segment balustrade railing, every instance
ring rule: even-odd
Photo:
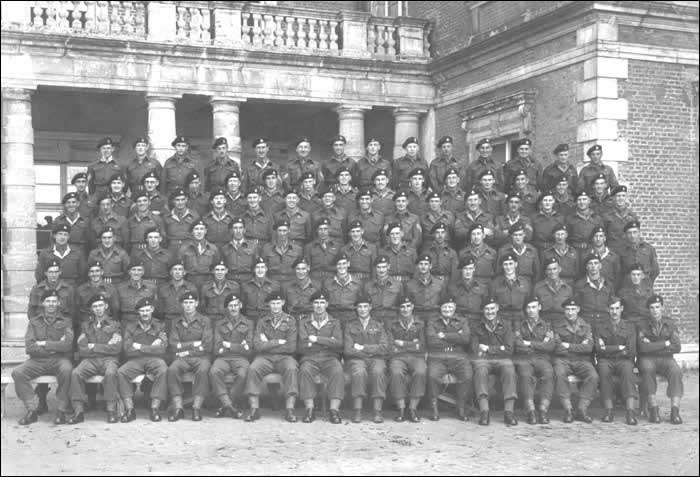
[[[97,34],[113,36],[125,36],[144,37],[146,33],[145,2],[119,1],[34,1],[20,3],[26,3],[29,10],[29,26],[34,29],[49,32],[79,34]]]

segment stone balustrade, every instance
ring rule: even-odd
[[[25,18],[29,28],[49,33],[60,33],[90,35],[106,35],[110,36],[143,38],[146,34],[146,25],[145,2],[121,1],[31,1],[29,2],[15,2],[20,5],[7,6],[9,10],[22,8],[26,9]],[[5,20],[5,11],[2,18]]]

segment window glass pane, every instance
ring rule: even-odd
[[[504,143],[500,144],[494,144],[493,147],[492,157],[494,161],[500,164],[504,164],[505,160],[505,156],[506,152]]]
[[[60,185],[49,185],[37,184],[35,188],[35,199],[37,203],[50,204],[61,204],[61,189]]]
[[[87,172],[87,167],[82,165],[81,166],[75,165],[68,165],[65,169],[65,182],[64,182],[67,186],[66,192],[75,192],[75,187],[70,183],[74,175],[80,172]]]
[[[397,1],[389,1],[388,4],[388,15],[386,15],[390,17],[394,17],[398,16],[398,6],[399,2]]]
[[[61,181],[60,173],[61,165],[54,165],[38,164],[34,166],[37,184],[51,184],[60,185]]]

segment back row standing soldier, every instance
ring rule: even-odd
[[[161,184],[162,190],[165,195],[169,195],[179,188],[182,188],[186,186],[185,182],[190,172],[199,170],[199,164],[190,156],[189,151],[190,141],[183,136],[178,136],[173,140],[171,144],[175,149],[175,154],[166,160],[163,168]]]
[[[311,143],[310,139],[306,137],[301,137],[296,144],[296,154],[294,158],[290,160],[282,172],[283,182],[290,188],[299,188],[304,175],[308,172],[313,173],[316,180],[316,184],[322,184],[324,177],[321,165],[315,161],[310,157],[311,149]]]
[[[439,151],[439,155],[430,163],[429,170],[429,181],[431,186],[435,192],[440,192],[444,190],[446,176],[448,171],[452,170],[456,170],[461,181],[464,178],[467,166],[464,160],[457,159],[452,155],[453,147],[453,138],[450,136],[442,136],[437,143],[437,147]]]
[[[217,137],[212,146],[214,153],[214,159],[204,168],[204,192],[210,192],[218,188],[226,189],[226,178],[229,174],[236,173],[240,176],[241,171],[238,163],[229,157],[228,143],[226,137]]]
[[[136,157],[130,161],[126,168],[127,184],[133,195],[144,190],[142,178],[149,172],[154,172],[159,179],[162,175],[162,167],[160,163],[157,159],[148,156],[149,144],[147,139],[143,137],[139,137],[134,141],[133,146]]]
[[[337,178],[337,172],[342,168],[347,168],[350,172],[353,178],[358,178],[358,165],[356,161],[345,154],[345,148],[347,141],[343,135],[337,135],[332,138],[331,143],[333,153],[328,159],[323,162],[322,169],[325,187],[321,190],[331,189],[334,185],[338,183]]]
[[[505,183],[508,186],[512,185],[516,176],[518,175],[520,171],[525,171],[530,185],[535,186],[541,183],[542,169],[542,165],[531,157],[531,147],[532,143],[530,139],[525,138],[520,140],[517,144],[517,152],[518,156],[510,160],[503,166]]]
[[[498,190],[502,191],[506,191],[506,183],[503,176],[503,168],[496,163],[492,156],[493,148],[488,138],[483,138],[476,143],[476,148],[479,153],[478,158],[474,161],[470,162],[468,166],[466,166],[465,173],[462,183],[463,190],[468,191],[476,187],[478,183],[478,178],[481,173],[486,170],[491,170],[495,172],[495,185]]]
[[[114,159],[113,155],[114,149],[114,141],[109,137],[105,137],[98,142],[97,147],[100,153],[100,158],[88,166],[87,173],[87,185],[90,192],[98,197],[109,193],[109,183],[111,179],[115,174],[122,173],[122,169]]]
[[[419,140],[415,137],[409,137],[403,142],[402,146],[405,151],[405,155],[393,161],[392,184],[392,188],[396,190],[409,188],[409,181],[413,173],[417,169],[424,171],[428,171],[428,165],[426,161],[419,153]]]
[[[542,191],[555,190],[557,185],[561,181],[562,176],[566,177],[570,194],[574,194],[578,178],[578,174],[575,166],[569,163],[569,144],[558,144],[553,151],[555,157],[555,161],[545,167],[542,173],[541,180],[537,187]]]
[[[391,160],[384,158],[380,155],[381,147],[381,141],[375,137],[370,137],[367,141],[366,147],[367,155],[363,157],[358,161],[356,170],[349,169],[350,174],[355,182],[355,186],[361,188],[371,188],[373,185],[373,178],[375,173],[380,170],[387,170],[390,176],[390,184],[394,185],[393,176],[393,164]]]
[[[585,191],[590,193],[594,181],[599,174],[603,174],[609,187],[613,188],[619,185],[614,170],[609,166],[602,163],[602,146],[597,144],[590,147],[587,151],[587,156],[591,159],[590,163],[584,166],[579,173],[577,185],[577,192]]]

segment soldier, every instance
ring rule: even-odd
[[[527,410],[527,423],[532,425],[537,424],[549,424],[548,412],[552,397],[554,385],[554,373],[551,361],[551,355],[555,348],[554,335],[550,324],[540,319],[541,303],[537,295],[526,298],[524,309],[526,317],[515,330],[515,352],[514,361],[519,380],[519,384]],[[535,411],[535,389],[537,382],[538,377],[541,384],[541,395],[538,412]]]
[[[164,359],[168,345],[167,332],[163,323],[154,319],[155,300],[146,297],[140,299],[136,305],[139,315],[139,319],[127,325],[124,332],[124,352],[127,360],[118,370],[119,392],[125,407],[125,411],[121,418],[122,423],[130,422],[136,419],[133,400],[134,393],[131,381],[138,376],[145,374],[154,380],[150,392],[150,420],[158,423],[161,419],[159,408],[161,403],[167,399],[167,365]]]
[[[503,214],[505,210],[505,194],[495,189],[495,172],[490,169],[486,169],[479,174],[478,178],[479,180],[478,191],[482,200],[482,206],[485,212],[489,213],[495,217],[497,217]]]
[[[526,216],[521,213],[522,206],[520,197],[516,194],[510,192],[505,198],[505,213],[495,218],[495,229],[493,243],[495,247],[500,247],[506,245],[510,239],[509,232],[510,228],[518,223],[522,224],[524,231],[524,241],[531,243],[533,236],[533,222],[536,216],[532,218]]]
[[[225,300],[228,295],[233,294],[239,298],[241,295],[241,289],[238,283],[227,278],[228,268],[224,259],[221,259],[211,265],[212,278],[205,282],[201,289],[200,298],[200,309],[204,315],[208,317],[211,321],[214,327],[218,322],[226,314],[226,305]]]
[[[416,258],[417,272],[414,278],[405,283],[405,294],[409,295],[417,306],[415,312],[419,319],[426,320],[431,316],[439,309],[441,296],[446,292],[449,280],[436,278],[432,274],[432,259],[430,255],[426,254],[421,254]]]
[[[347,225],[349,212],[345,209],[336,203],[336,194],[333,188],[329,188],[320,194],[321,200],[321,207],[316,209],[312,214],[311,219],[312,224],[317,228],[322,219],[327,219],[328,236],[333,240],[344,244],[347,234]],[[309,237],[309,241],[313,240],[313,235]]]
[[[576,208],[575,195],[571,190],[570,184],[566,176],[562,175],[559,179],[553,192],[553,195],[555,202],[554,208],[564,217],[568,216],[574,213]]]
[[[182,246],[189,242],[191,229],[193,224],[200,219],[199,214],[195,211],[190,210],[187,206],[187,196],[183,188],[179,188],[171,192],[169,197],[170,202],[173,207],[170,213],[166,214],[164,218],[168,248],[174,255],[178,255]]]
[[[126,168],[127,184],[133,195],[144,190],[142,179],[146,174],[152,171],[157,177],[162,177],[162,167],[160,163],[157,159],[148,156],[149,146],[149,141],[143,137],[137,137],[133,144],[133,148],[135,152],[135,157],[129,163]]]
[[[208,279],[212,265],[219,262],[221,258],[218,247],[206,239],[207,229],[206,223],[202,219],[198,219],[190,225],[191,240],[182,245],[177,255],[183,260],[189,280],[200,290],[202,286]]]
[[[68,284],[72,286],[76,286],[84,281],[86,272],[86,257],[81,251],[71,248],[69,241],[71,230],[68,224],[64,223],[62,224],[55,224],[52,230],[53,247],[40,252],[35,271],[35,277],[38,282],[42,280],[46,264],[54,260],[58,260],[61,268],[61,278]]]
[[[607,302],[608,319],[600,322],[594,326],[594,336],[595,350],[598,361],[598,371],[600,378],[600,391],[605,411],[602,422],[608,423],[613,421],[613,387],[612,376],[616,375],[620,376],[623,397],[626,401],[626,424],[631,425],[637,425],[636,413],[634,409],[638,395],[634,380],[633,372],[637,338],[634,324],[621,320],[623,307],[619,298],[611,295]]]
[[[309,243],[305,247],[305,257],[309,264],[310,268],[311,278],[319,280],[322,284],[327,278],[332,278],[335,272],[335,258],[343,245],[341,237],[330,237],[331,219],[326,217],[321,217],[316,223],[316,239]]]
[[[540,253],[544,254],[544,251],[554,245],[554,229],[565,224],[565,216],[555,208],[555,200],[552,191],[544,191],[540,197],[539,210],[537,214],[532,217],[532,223],[533,231],[532,238],[533,244]]]
[[[149,210],[151,210],[153,214],[164,218],[168,211],[168,203],[159,190],[161,174],[154,171],[149,171],[142,177],[141,181],[144,191],[146,192],[149,199]]]
[[[242,193],[242,179],[240,174],[235,172],[231,172],[225,177],[226,203],[225,207],[233,217],[241,217],[247,206],[246,196]]]
[[[250,280],[243,282],[241,286],[242,300],[245,307],[246,316],[255,321],[265,313],[266,313],[268,308],[266,298],[273,292],[278,292],[281,288],[279,282],[268,277],[268,267],[265,258],[261,257],[257,257],[253,263],[253,276]]]
[[[202,180],[198,171],[192,170],[187,175],[185,179],[185,190],[188,196],[187,207],[188,208],[196,212],[200,217],[204,217],[209,211],[209,198],[202,190]]]
[[[330,158],[323,162],[322,169],[325,187],[322,190],[327,190],[337,183],[336,172],[342,167],[347,168],[351,173],[353,177],[357,177],[357,163],[351,158],[345,154],[346,138],[342,135],[337,135],[332,138],[331,143],[333,153]]]
[[[261,191],[259,187],[251,187],[247,193],[247,207],[241,217],[244,223],[246,234],[246,238],[252,246],[260,247],[271,239],[272,235],[273,218],[260,207]]]
[[[270,274],[276,278],[283,287],[289,284],[294,278],[294,270],[292,265],[300,258],[303,257],[303,245],[293,242],[289,238],[290,222],[282,217],[275,225],[276,236],[274,241],[264,244],[260,254],[266,261]]]
[[[407,188],[408,210],[420,217],[427,211],[427,204],[428,194],[432,191],[425,183],[427,174],[425,169],[421,168],[412,169],[408,174],[409,183]]]
[[[581,316],[594,328],[603,321],[607,321],[608,315],[608,303],[614,294],[614,285],[605,280],[601,273],[601,261],[599,256],[592,254],[583,259],[583,264],[586,270],[586,275],[575,283],[574,290],[574,295],[581,308]]]
[[[247,240],[245,236],[245,225],[242,218],[238,217],[232,219],[230,225],[232,239],[223,246],[220,250],[229,271],[229,278],[236,281],[241,284],[252,278],[252,271],[255,260],[258,254],[258,247]]]
[[[183,188],[187,189],[186,179],[190,172],[199,170],[199,164],[190,156],[189,151],[190,143],[188,139],[182,136],[178,136],[172,141],[171,146],[175,148],[175,154],[166,160],[163,169],[161,182],[162,190],[165,195],[169,195],[176,190]]]
[[[67,225],[70,231],[68,239],[68,243],[72,249],[87,257],[88,252],[89,232],[89,211],[84,215],[80,210],[80,200],[77,192],[71,192],[64,195],[62,199],[63,209],[63,214],[59,215],[53,222],[54,227]]]
[[[261,188],[261,199],[260,206],[265,212],[267,214],[271,216],[285,207],[285,192],[278,173],[275,169],[264,169],[260,175],[264,185]]]
[[[372,178],[374,185],[371,191],[372,195],[372,201],[371,199],[372,208],[383,216],[390,215],[395,212],[395,206],[393,201],[393,197],[396,192],[388,187],[390,173],[384,169],[380,169],[373,174]]]
[[[303,255],[294,261],[292,268],[295,273],[295,279],[291,281],[284,291],[286,307],[288,313],[297,318],[304,314],[308,314],[312,312],[312,305],[311,296],[322,289],[320,280],[314,279],[310,277],[310,265],[308,260]]]
[[[497,261],[497,255],[496,251],[484,243],[485,230],[484,226],[479,223],[472,223],[466,234],[470,239],[470,243],[458,253],[459,259],[464,260],[467,256],[471,256],[474,260],[475,264],[475,270],[474,275],[477,281],[488,286],[495,275],[495,269]]]
[[[476,280],[475,275],[476,263],[474,257],[468,255],[459,261],[460,277],[456,280],[451,281],[448,287],[448,295],[455,299],[458,314],[467,318],[471,328],[474,326],[481,316],[481,304],[488,295],[488,286]]]
[[[490,295],[498,301],[499,309],[499,319],[508,322],[512,330],[517,330],[522,319],[525,301],[532,291],[532,281],[526,276],[520,274],[519,267],[519,257],[511,252],[503,255],[499,261],[502,273],[492,280],[490,287]]]
[[[216,188],[225,188],[227,184],[225,179],[229,174],[236,173],[240,178],[240,168],[237,162],[229,157],[229,147],[226,137],[217,137],[212,146],[214,153],[214,159],[204,168],[204,176],[205,180],[204,191],[210,191]]]
[[[245,418],[245,422],[252,422],[259,419],[259,399],[263,378],[272,372],[276,372],[282,375],[282,391],[286,397],[286,407],[285,420],[289,422],[297,422],[297,418],[294,413],[294,408],[298,391],[298,363],[294,357],[297,347],[297,331],[296,318],[283,312],[284,299],[280,293],[276,291],[266,296],[266,302],[269,306],[269,311],[257,321],[254,338],[254,349],[258,354],[250,365],[245,390],[249,397],[250,413]]]
[[[358,294],[355,303],[357,317],[347,323],[344,335],[344,353],[347,369],[350,375],[354,414],[351,420],[354,424],[362,421],[362,401],[368,395],[373,400],[373,423],[380,423],[384,421],[381,413],[383,401],[386,395],[386,362],[385,357],[388,353],[388,336],[382,323],[371,315],[372,308],[369,297],[363,294]]]
[[[389,363],[389,385],[392,397],[394,397],[399,412],[395,419],[396,423],[405,421],[406,396],[409,396],[408,415],[408,420],[415,423],[420,421],[417,411],[418,403],[425,392],[427,367],[425,358],[426,342],[424,321],[413,318],[413,302],[409,296],[405,296],[399,300],[399,316],[386,324],[390,358]]]
[[[118,379],[117,375],[119,355],[122,348],[122,337],[119,324],[107,313],[108,305],[107,298],[102,295],[95,295],[90,301],[91,312],[89,320],[83,321],[81,325],[81,334],[77,341],[82,362],[72,370],[71,376],[70,393],[74,414],[68,420],[68,424],[76,424],[84,421],[84,402],[88,399],[85,390],[85,381],[96,375],[103,375],[104,396],[107,403],[107,423],[116,423],[119,419],[116,408],[116,402],[119,396],[118,391]]]
[[[620,261],[619,256],[614,252],[609,249],[606,245],[606,232],[604,227],[598,226],[591,231],[590,240],[590,247],[584,252],[584,256],[591,254],[595,254],[599,256],[601,260],[601,274],[609,283],[616,284],[620,281],[621,276]],[[581,274],[586,273],[583,269]]]
[[[437,147],[440,155],[431,161],[429,168],[429,181],[433,190],[439,191],[444,189],[446,176],[447,172],[451,169],[457,171],[460,181],[465,177],[465,170],[467,166],[465,161],[456,159],[452,154],[453,148],[453,138],[450,136],[442,136],[437,143]]]
[[[466,208],[465,199],[465,193],[460,186],[460,182],[464,181],[460,176],[460,171],[450,167],[445,173],[443,183],[443,187],[441,191],[442,204],[445,209],[451,211],[456,215],[463,214]]]
[[[120,318],[122,323],[122,331],[128,323],[137,321],[140,315],[136,305],[142,298],[148,298],[155,302],[157,289],[155,285],[151,284],[147,284],[142,281],[144,270],[144,266],[142,262],[136,260],[131,262],[128,269],[129,279],[121,283],[116,286],[117,296],[119,303]]]
[[[234,218],[226,208],[226,191],[222,188],[216,188],[209,194],[211,207],[210,212],[202,218],[207,227],[207,236],[209,240],[221,250],[225,244],[229,243],[231,239],[231,224]]]
[[[564,309],[561,305],[564,301],[573,298],[573,288],[560,277],[561,269],[558,258],[553,256],[546,259],[544,266],[545,279],[536,283],[534,287],[534,294],[539,297],[542,318],[551,325],[555,327],[563,323],[564,317]]]
[[[649,320],[639,329],[638,342],[639,357],[638,365],[643,383],[642,390],[648,394],[649,412],[649,422],[660,423],[659,407],[656,402],[656,392],[657,388],[656,373],[663,375],[668,380],[667,395],[671,401],[671,424],[681,424],[682,420],[679,414],[680,401],[683,394],[682,372],[673,356],[681,351],[680,338],[676,325],[671,318],[664,316],[664,301],[660,295],[652,295],[646,302],[650,316]]]
[[[623,273],[627,273],[632,264],[640,263],[647,279],[653,285],[660,272],[656,249],[649,243],[641,239],[639,221],[632,221],[624,225],[624,232],[626,236],[626,240],[621,250],[620,254],[622,269]]]
[[[353,175],[357,186],[361,188],[370,188],[373,184],[372,177],[377,170],[387,170],[392,176],[392,161],[388,159],[383,158],[379,153],[381,149],[381,141],[375,137],[371,137],[367,140],[366,147],[367,155],[362,158],[358,161],[357,166]],[[392,177],[390,177],[390,184],[393,184]]]
[[[120,320],[119,299],[117,291],[114,285],[106,283],[103,278],[103,273],[102,262],[98,260],[88,263],[87,271],[88,280],[77,288],[76,293],[77,314],[74,320],[74,326],[77,336],[80,327],[80,323],[88,318],[90,313],[90,299],[94,296],[99,294],[107,297],[108,309],[113,319],[118,321]]]
[[[424,170],[428,170],[428,163],[419,155],[419,143],[417,137],[409,137],[403,142],[402,146],[406,153],[403,156],[394,160],[393,169],[393,186],[395,190],[408,188],[411,171],[419,168]],[[430,181],[428,177],[428,185],[430,187]]]
[[[456,218],[454,236],[456,248],[461,248],[461,245],[470,240],[472,227],[473,225],[477,224],[481,225],[481,230],[485,237],[489,241],[493,241],[495,237],[495,226],[494,217],[490,214],[485,212],[481,207],[481,198],[476,190],[470,190],[466,195],[466,209],[464,213]]]
[[[503,167],[495,161],[492,157],[493,148],[490,139],[484,138],[478,141],[476,145],[476,149],[479,153],[477,159],[469,163],[465,171],[465,176],[462,185],[463,189],[468,191],[476,187],[479,174],[485,170],[489,169],[495,172],[495,186],[497,190],[505,191],[505,183],[503,175]]]
[[[76,187],[76,192],[79,203],[78,211],[83,218],[87,221],[89,221],[93,214],[96,206],[92,198],[88,193],[87,186],[87,172],[81,172],[76,174],[75,174],[71,180],[71,184]]]
[[[370,242],[364,238],[364,228],[363,223],[359,220],[355,220],[349,223],[349,231],[350,239],[348,243],[341,248],[341,252],[345,254],[349,259],[350,263],[350,272],[355,280],[359,282],[370,279],[372,264],[377,256],[377,241]]]
[[[512,360],[514,337],[512,330],[508,323],[501,320],[498,314],[499,310],[498,300],[494,297],[488,297],[483,304],[483,318],[472,331],[471,342],[471,348],[474,356],[473,365],[475,391],[479,402],[480,414],[479,425],[489,425],[490,419],[488,396],[489,396],[488,375],[494,370],[499,373],[502,386],[505,409],[504,418],[505,423],[510,426],[518,425],[513,413],[515,400],[517,396],[516,385],[516,373]]]
[[[334,260],[336,272],[331,278],[327,278],[323,284],[323,289],[328,293],[329,309],[333,316],[339,319],[344,326],[355,316],[355,303],[362,287],[361,282],[355,279],[348,273],[350,261],[347,255],[341,251],[336,256]]]
[[[402,282],[410,280],[414,274],[417,255],[416,250],[411,245],[404,241],[404,234],[400,222],[392,222],[386,228],[386,234],[388,238],[388,244],[378,252],[381,255],[385,256],[389,263],[389,270],[392,279]]]
[[[468,402],[472,385],[473,375],[468,355],[468,348],[471,337],[468,321],[465,316],[455,314],[457,308],[455,299],[448,294],[442,296],[439,302],[440,306],[440,313],[433,316],[426,320],[426,329],[425,333],[428,350],[428,391],[431,401],[431,413],[430,420],[435,421],[439,420],[438,403],[437,401],[444,376],[448,373],[453,374],[457,380],[456,398],[457,418],[462,421],[468,421],[468,416],[464,408]]]
[[[129,228],[125,217],[115,214],[113,210],[113,204],[111,196],[105,195],[98,198],[96,201],[99,207],[98,215],[92,218],[89,225],[89,240],[93,247],[98,247],[101,233],[106,227],[111,227],[114,232],[114,239],[117,244],[122,247],[126,247],[129,242]]]
[[[298,201],[298,208],[306,212],[312,216],[320,209],[323,207],[321,199],[322,196],[317,189],[315,175],[311,172],[306,172],[302,177],[301,184],[298,193],[299,198]]]
[[[165,225],[163,220],[159,214],[156,214],[150,210],[150,199],[146,191],[141,191],[134,194],[134,199],[135,209],[127,220],[130,242],[127,246],[133,255],[138,249],[145,249],[147,246],[145,236],[146,231],[154,229],[158,231],[160,237],[165,237]]]
[[[510,242],[499,250],[497,261],[506,254],[512,253],[516,255],[518,259],[518,273],[526,277],[534,284],[540,276],[541,272],[540,260],[538,252],[533,245],[525,243],[526,230],[522,223],[516,223],[509,228]]]
[[[127,218],[133,205],[132,200],[125,195],[126,177],[121,173],[116,173],[109,179],[109,194],[112,198],[113,210],[115,214]]]
[[[348,215],[352,211],[356,210],[357,204],[356,198],[357,190],[352,184],[353,178],[351,171],[344,167],[340,167],[336,173],[336,179],[338,182],[333,188],[334,192],[335,190],[337,206],[347,211]]]
[[[647,322],[650,317],[648,308],[646,304],[653,294],[653,290],[649,282],[645,280],[645,275],[641,264],[634,264],[630,266],[629,275],[629,283],[619,290],[618,295],[621,299],[624,307],[622,318],[633,323],[638,329]]]
[[[100,261],[103,265],[104,277],[105,282],[116,285],[122,281],[129,267],[130,260],[128,254],[120,246],[115,244],[115,229],[111,226],[106,226],[99,234],[100,245],[96,248],[92,250],[88,256],[88,262]]]
[[[567,185],[571,194],[574,194],[578,175],[577,171],[575,166],[569,163],[569,144],[558,144],[552,152],[556,159],[544,168],[541,176],[541,180],[537,186],[542,191],[555,189],[562,176],[566,177],[567,181]]]
[[[594,180],[591,189],[591,203],[590,207],[593,211],[595,213],[602,217],[608,213],[612,208],[613,202],[611,197],[608,193],[608,185],[604,174],[599,174]]]
[[[399,297],[403,290],[402,284],[400,280],[396,280],[390,277],[390,266],[388,257],[381,255],[374,260],[375,278],[363,283],[363,293],[369,297],[373,312],[373,316],[387,325],[396,316],[396,309]]]
[[[362,189],[357,194],[357,210],[348,214],[348,223],[354,223],[361,222],[364,233],[364,239],[378,246],[380,242],[383,229],[385,225],[385,217],[383,213],[373,207],[373,199],[372,192],[367,189]],[[351,232],[351,226],[347,229]]]
[[[416,250],[420,247],[422,239],[422,229],[419,216],[413,213],[408,210],[408,194],[404,191],[400,191],[393,195],[393,199],[395,206],[395,212],[391,215],[385,217],[385,223],[398,223],[403,233],[403,239],[408,246]]]
[[[311,149],[311,141],[306,137],[301,137],[296,144],[296,156],[288,162],[285,175],[283,173],[283,179],[286,185],[290,188],[298,188],[301,184],[303,174],[307,172],[311,172],[315,175],[316,183],[323,183],[324,179],[321,165],[310,157]]]
[[[109,192],[109,182],[111,177],[116,173],[120,173],[122,169],[116,162],[113,157],[114,146],[115,144],[110,137],[105,137],[98,142],[97,147],[101,157],[96,161],[91,163],[88,167],[87,172],[87,184],[89,191],[98,197]]]
[[[612,207],[604,214],[603,218],[608,236],[608,245],[610,249],[619,255],[624,247],[625,241],[625,237],[624,226],[628,223],[639,220],[637,214],[629,207],[627,199],[627,187],[623,185],[611,188]]]
[[[170,280],[158,288],[156,308],[162,321],[166,324],[166,330],[169,336],[174,321],[182,314],[182,309],[180,297],[187,293],[198,295],[196,286],[185,279],[185,270],[184,263],[179,259],[174,259],[169,265]]]
[[[229,293],[224,300],[225,312],[223,318],[214,325],[214,352],[215,360],[210,369],[210,381],[214,393],[219,399],[221,406],[216,412],[216,417],[230,417],[238,419],[243,418],[243,412],[233,403],[242,395],[247,379],[248,371],[253,352],[253,347],[255,326],[254,322],[241,314],[242,303],[237,293]],[[227,373],[233,373],[234,381],[229,393],[224,379]]]
[[[284,207],[273,214],[273,218],[276,224],[285,221],[289,224],[288,239],[291,243],[298,245],[302,250],[307,242],[311,239],[312,233],[312,226],[310,213],[303,210],[298,207],[299,199],[299,193],[295,190],[290,188],[285,195],[285,202]]]
[[[543,261],[545,262],[552,258],[556,258],[561,268],[560,275],[561,279],[573,288],[575,283],[580,275],[581,265],[581,258],[578,252],[574,247],[570,247],[567,242],[568,234],[568,227],[564,224],[555,224],[552,230],[553,245],[543,251]]]
[[[522,213],[532,219],[537,214],[537,205],[539,198],[539,193],[535,187],[534,182],[530,182],[530,178],[528,175],[528,170],[522,169],[513,172],[513,181],[511,185],[510,193],[515,193],[520,197],[522,206]]]
[[[299,319],[299,326],[298,349],[301,356],[299,371],[299,384],[300,396],[304,403],[305,409],[305,415],[301,422],[310,423],[315,420],[314,407],[314,400],[316,396],[316,379],[323,375],[326,383],[327,394],[330,400],[330,422],[334,424],[341,424],[339,408],[345,392],[345,381],[344,374],[340,359],[343,348],[343,334],[342,325],[340,321],[327,313],[328,297],[324,291],[317,290],[309,298],[313,311],[309,313],[303,313]]]
[[[541,164],[531,157],[531,147],[532,143],[530,139],[524,138],[516,144],[518,157],[510,159],[503,167],[504,173],[505,184],[509,185],[514,184],[516,177],[520,175],[520,171],[524,171],[527,178],[527,182],[534,188],[541,183],[541,178],[543,170]]]
[[[270,149],[267,139],[261,137],[254,140],[252,144],[256,154],[256,159],[250,163],[245,167],[243,172],[245,188],[246,193],[254,187],[264,187],[265,183],[261,176],[262,172],[268,169],[277,169],[278,166],[272,162],[268,155]]]
[[[196,311],[199,304],[196,293],[186,292],[179,297],[182,305],[182,314],[173,321],[169,337],[170,348],[175,352],[175,360],[168,366],[167,377],[169,393],[172,399],[173,409],[167,421],[174,422],[184,418],[183,402],[182,397],[183,392],[182,377],[185,372],[191,372],[195,375],[192,390],[193,396],[192,421],[202,421],[201,410],[203,402],[209,391],[209,380],[210,358],[213,342],[213,331],[210,319]]]
[[[556,392],[565,411],[564,423],[570,423],[574,420],[568,380],[568,376],[572,374],[580,379],[582,383],[576,416],[576,420],[588,423],[592,423],[592,418],[588,413],[588,407],[595,396],[599,379],[591,358],[593,349],[593,337],[590,325],[579,317],[580,308],[578,303],[573,297],[563,301],[560,306],[564,309],[565,319],[554,326],[554,335],[556,344],[553,369],[556,377]]]
[[[459,261],[457,252],[449,246],[448,238],[449,232],[449,226],[441,221],[432,226],[431,231],[432,239],[428,242],[424,242],[424,244],[431,244],[428,246],[424,245],[423,252],[430,256],[433,264],[431,272],[433,276],[440,280],[450,281],[456,279],[458,274],[457,270]]]
[[[611,187],[615,187],[619,185],[615,173],[611,167],[602,163],[602,146],[595,144],[588,149],[586,154],[590,158],[590,162],[582,168],[579,174],[577,185],[577,192],[585,191],[589,191],[594,179],[601,173],[605,176],[607,184]]]
[[[441,196],[435,192],[431,192],[427,197],[428,209],[424,214],[420,216],[421,226],[423,232],[422,245],[423,250],[429,249],[433,241],[433,227],[441,222],[445,227],[446,234],[445,241],[452,242],[456,218],[454,213],[443,208]]]

